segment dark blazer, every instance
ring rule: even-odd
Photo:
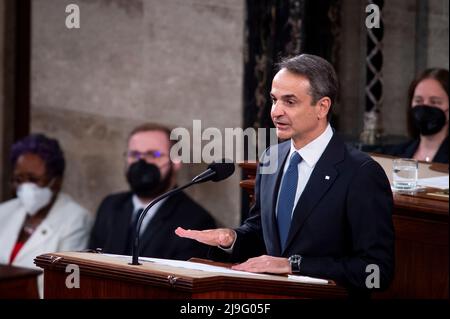
[[[277,171],[273,174],[259,174],[259,168],[255,183],[255,203],[250,212],[250,217],[236,230],[237,236],[233,251],[228,261],[242,262],[249,258],[264,254],[287,257],[296,254],[302,255],[301,270],[302,275],[332,279],[340,284],[356,290],[366,288],[366,278],[371,272],[366,272],[366,265],[375,264],[379,266],[381,288],[386,287],[391,281],[394,271],[394,232],[392,220],[393,198],[388,178],[380,165],[366,154],[346,146],[335,133],[315,167],[294,211],[290,229],[285,250],[281,250],[275,212],[276,201],[284,165],[290,150],[290,140],[269,148],[268,153],[277,147],[278,153]],[[227,255],[214,248],[210,253],[210,258],[222,258]]]
[[[205,258],[209,247],[192,240],[178,237],[174,232],[178,226],[188,229],[208,229],[216,227],[215,222],[208,212],[191,199],[185,193],[181,192],[167,199],[159,208],[140,237],[141,247],[140,256],[170,259],[186,260],[192,257]],[[107,196],[103,201],[98,210],[96,220],[92,232],[89,245],[91,249],[100,248],[106,253],[130,255],[131,251],[127,251],[127,237],[133,208],[131,191]]]
[[[417,139],[402,144],[387,146],[383,152],[385,154],[386,154],[398,157],[407,158],[412,158],[417,150],[420,141]],[[443,163],[449,163],[449,140],[448,135],[440,146],[436,154],[432,160],[432,162]]]

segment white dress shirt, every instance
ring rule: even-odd
[[[291,141],[291,148],[284,166],[283,173],[283,177],[287,170],[289,165],[289,161],[291,157],[294,152],[298,152],[303,160],[298,164],[298,179],[296,193],[293,208],[292,215],[300,197],[304,190],[314,168],[316,164],[322,155],[324,151],[331,139],[333,135],[333,131],[329,123],[324,132],[318,137],[297,151],[292,140]],[[277,198],[277,204],[280,194],[280,187]],[[283,181],[282,179],[280,184],[281,186]],[[277,210],[275,214],[278,214]]]
[[[140,230],[140,236],[144,232],[148,224],[154,216],[159,208],[164,203],[167,198],[165,198],[154,205],[147,213],[142,223]],[[137,197],[134,193],[132,197],[133,209],[133,214],[132,219],[133,221],[136,214],[137,214],[140,209],[144,209],[147,207],[148,203],[144,203],[140,201],[138,197]]]

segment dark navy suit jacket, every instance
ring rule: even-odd
[[[140,256],[147,257],[186,260],[192,257],[206,258],[208,246],[189,239],[179,237],[174,232],[178,226],[188,229],[210,229],[216,227],[214,220],[208,212],[189,197],[183,191],[165,200],[159,208],[146,227],[140,238],[141,248]],[[91,249],[101,248],[103,252],[107,253],[128,255],[132,253],[128,249],[127,237],[133,209],[132,192],[125,192],[107,196],[102,202],[98,210],[95,223],[92,231],[89,245]]]
[[[368,155],[347,146],[335,133],[314,169],[294,211],[285,250],[281,250],[275,211],[277,196],[283,171],[283,167],[290,150],[290,140],[269,148],[265,155],[276,147],[278,152],[277,171],[273,174],[259,174],[264,158],[260,162],[255,183],[255,203],[250,212],[250,217],[236,231],[238,235],[231,255],[229,255],[228,261],[242,262],[249,258],[264,254],[287,257],[296,254],[302,255],[301,271],[302,275],[332,279],[340,284],[357,290],[362,289],[366,290],[366,277],[373,272],[366,272],[366,267],[372,263],[379,267],[381,288],[387,287],[392,279],[394,271],[394,232],[392,220],[393,198],[389,182],[382,167]],[[224,259],[225,254],[217,249],[210,252],[210,257]]]

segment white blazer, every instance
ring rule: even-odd
[[[43,270],[34,265],[34,258],[39,255],[46,253],[65,251],[75,251],[85,249],[87,246],[91,229],[93,222],[93,215],[74,201],[69,195],[60,192],[51,209],[46,217],[35,230],[18,253],[12,265]],[[26,216],[26,212],[18,199],[15,198],[0,204],[0,264],[9,264],[10,256],[16,242]],[[38,276],[38,285],[40,296],[43,297],[43,275]]]

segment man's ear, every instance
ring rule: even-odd
[[[175,172],[178,172],[181,168],[182,164],[181,160],[177,158],[177,159],[170,160],[172,161],[172,167]]]
[[[318,108],[317,116],[319,120],[325,118],[327,118],[327,116],[330,110],[331,106],[331,99],[328,97],[324,97],[320,99],[317,104]]]

